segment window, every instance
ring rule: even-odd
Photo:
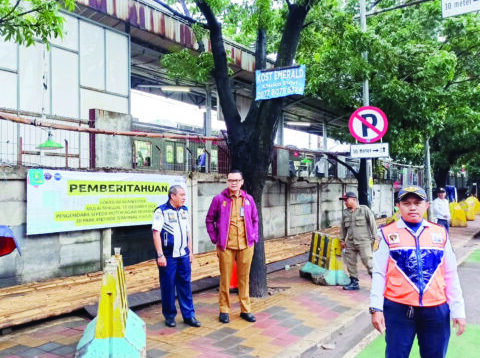
[[[137,167],[150,167],[151,165],[151,159],[152,147],[150,142],[142,141],[135,141],[136,164]]]

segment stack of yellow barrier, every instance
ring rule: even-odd
[[[350,280],[343,270],[343,267],[341,259],[342,249],[341,251],[340,239],[328,236],[318,232],[312,234],[311,249],[310,247],[309,261],[304,265],[300,271],[300,277],[306,277],[310,276],[315,284],[326,285],[345,285],[349,284]]]
[[[450,202],[451,225],[453,227],[463,227],[467,226],[467,220],[465,212],[460,204],[456,202],[452,202],[451,204]]]
[[[465,200],[465,201],[460,202],[460,204],[462,208],[465,212],[467,221],[471,221],[475,220],[475,207],[474,202]]]
[[[469,206],[473,206],[473,210],[475,214],[476,215],[480,214],[480,204],[479,200],[475,197],[473,196],[469,196],[465,201]]]
[[[103,275],[101,291],[97,317],[89,323],[78,345],[75,357],[116,357],[133,358],[146,356],[146,328],[145,324],[133,311],[129,310],[127,297],[125,277],[122,258],[120,254],[112,257],[107,262]]]

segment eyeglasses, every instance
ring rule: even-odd
[[[230,183],[238,183],[244,180],[242,179],[228,179],[227,182]]]

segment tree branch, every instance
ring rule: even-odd
[[[304,29],[311,25],[315,23],[314,21],[311,21],[309,22],[305,24],[304,23],[303,29]]]
[[[191,18],[189,12],[188,14],[188,10],[184,4],[184,2],[182,2],[184,6],[184,11],[186,11],[186,15],[184,15],[180,13],[171,7],[167,4],[162,1],[158,0],[152,0],[155,2],[160,5],[164,7],[175,15],[185,20],[191,24],[197,23],[197,21],[195,19]]]
[[[0,23],[2,23],[6,20],[4,19],[8,19],[10,15],[14,12],[20,3],[21,0],[17,0],[16,4],[15,4],[12,8],[5,16],[0,19]]]
[[[238,130],[241,118],[236,106],[235,100],[233,95],[232,86],[228,75],[229,71],[226,52],[223,40],[221,25],[217,20],[211,8],[206,1],[200,0],[196,0],[195,2],[207,21],[210,32],[211,51],[212,51],[214,62],[214,76],[216,81],[218,94],[220,102],[229,133],[229,138],[235,138],[230,131]]]
[[[178,0],[181,4],[184,12],[186,16],[191,17],[190,13],[186,5],[185,0]]]
[[[0,24],[11,20],[12,19],[17,17],[21,17],[27,15],[27,14],[36,12],[40,11],[43,7],[41,6],[33,9],[31,9],[22,13],[17,14],[13,16],[10,15],[10,18],[4,17],[4,18],[0,20]]]
[[[464,82],[478,81],[479,79],[479,77],[477,76],[465,80],[457,81],[451,81],[445,85],[444,90],[446,90],[451,86],[457,84],[466,83]]]
[[[349,171],[351,171],[355,178],[359,181],[360,179],[359,172],[358,172],[351,166],[345,162],[339,159],[338,158],[338,157],[332,154],[328,153],[323,153],[325,154],[331,159],[332,159],[346,167]]]

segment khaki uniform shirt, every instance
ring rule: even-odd
[[[232,204],[230,216],[229,228],[229,232],[227,244],[227,249],[238,250],[242,250],[248,247],[246,236],[245,228],[244,213],[242,216],[243,208],[243,199],[241,195],[235,196],[233,193],[231,196],[232,200]]]
[[[360,204],[354,211],[348,209],[344,209],[342,214],[341,229],[341,237],[342,241],[352,242],[354,244],[359,244],[370,243],[375,239],[377,228],[374,215],[368,207]]]

